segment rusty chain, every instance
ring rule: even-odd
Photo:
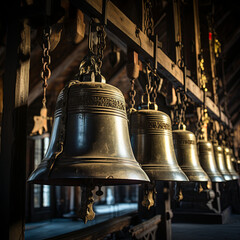
[[[131,86],[129,94],[130,98],[130,104],[132,110],[135,106],[135,98],[136,94],[135,85],[135,79],[131,79]]]
[[[102,66],[102,61],[104,56],[103,52],[106,47],[106,34],[104,28],[104,26],[102,25],[98,26],[97,27],[97,35],[98,39],[97,48],[98,64],[98,68],[99,72]]]
[[[49,67],[51,63],[50,50],[50,43],[51,27],[49,26],[43,29],[43,50],[42,63],[42,67],[41,76],[43,83],[43,97],[42,101],[43,107],[46,107],[46,92],[48,85],[48,80],[51,76],[51,71]]]
[[[145,9],[144,14],[145,14],[144,19],[144,24],[145,28],[144,31],[150,39],[151,35],[152,37],[153,32],[153,28],[152,17],[153,17],[152,12],[152,7],[151,0],[145,0],[144,7],[144,11]]]
[[[175,124],[180,124],[185,123],[185,118],[186,106],[187,98],[186,94],[181,88],[177,88],[176,91],[178,100],[178,104],[176,106],[174,110],[175,114],[174,113],[175,117]]]

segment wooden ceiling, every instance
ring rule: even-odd
[[[224,107],[224,103],[227,102],[226,111],[229,115],[234,126],[240,122],[240,22],[238,19],[240,10],[235,1],[214,0],[216,1],[204,0],[206,1],[199,1],[200,9],[204,9],[213,19],[214,27],[222,48],[221,53],[217,60],[217,69],[219,81],[218,88],[218,92],[220,104]],[[72,1],[62,0],[60,6],[56,7],[59,13],[54,15],[54,31],[55,35],[52,39],[52,45],[57,45],[51,52],[51,67],[52,74],[49,80],[48,95],[49,104],[55,101],[57,95],[67,81],[71,80],[78,71],[79,63],[87,53],[88,49],[87,43],[88,25],[89,18],[85,16],[84,20],[85,26],[85,37],[80,37],[76,40],[79,33],[79,22],[82,18],[81,13],[70,3]],[[126,46],[121,45],[115,46],[120,41],[114,41],[114,37],[109,33],[107,42],[107,46],[104,52],[104,57],[102,73],[110,83],[115,85],[121,89],[127,99],[130,86],[130,82],[127,76],[126,67],[127,58],[126,55]],[[31,58],[30,81],[29,106],[34,106],[34,108],[41,105],[42,84],[40,76],[40,72],[42,67],[41,58],[42,54],[41,43],[41,39],[42,23],[38,21],[39,18],[30,16],[30,23],[32,26],[32,45]],[[163,51],[169,51],[167,29],[167,25],[158,24],[167,16],[168,1],[153,1],[154,8],[153,15],[155,21],[158,25]],[[142,11],[136,1],[129,1],[125,4],[121,1],[114,0],[113,2],[134,22],[138,23],[142,20],[137,14]],[[1,83],[4,75],[4,70],[6,38],[6,24],[2,16],[0,26],[1,30],[0,49],[0,77]],[[120,60],[114,64],[110,58],[114,51],[120,52]],[[192,1],[182,1],[182,4],[188,4]],[[140,83],[138,91],[142,91]],[[40,104],[33,104],[35,100]],[[38,5],[39,9],[42,6]]]

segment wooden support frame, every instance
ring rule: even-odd
[[[127,43],[128,46],[136,50],[143,59],[150,59],[153,63],[154,51],[154,44],[140,29],[138,35],[135,34],[136,29],[136,25],[122,12],[110,1],[108,2],[107,23],[106,28],[119,38],[123,42]],[[183,73],[179,67],[160,49],[158,49],[157,58],[158,66],[157,71],[173,84],[176,87],[183,86]],[[100,18],[102,10],[102,0],[86,0],[80,2],[76,0],[70,1],[77,7],[81,9],[83,12],[92,17],[96,17]],[[187,93],[192,100],[198,103],[203,103],[203,92],[189,77],[186,80],[187,89]],[[220,113],[219,108],[214,104],[210,98],[206,98],[206,105],[208,109],[211,116],[216,119],[223,121],[226,125],[230,125],[232,127],[231,123],[223,112]]]
[[[128,214],[105,221],[83,229],[64,234],[54,237],[49,238],[48,240],[63,240],[76,239],[89,240],[98,239],[102,239],[109,234],[120,231],[124,228],[129,226],[135,222],[137,216],[136,212],[133,212]]]
[[[1,160],[0,164],[1,188],[1,215],[3,220],[2,231],[1,235],[3,239],[8,239],[12,240],[17,239],[22,240],[24,239],[25,211],[25,197],[26,175],[26,141],[27,137],[26,133],[27,123],[27,103],[29,87],[30,52],[30,46],[31,42],[30,33],[30,28],[26,20],[20,21],[19,19],[11,17],[11,21],[8,21],[7,46],[6,51],[6,64],[4,80],[3,109],[1,144]]]

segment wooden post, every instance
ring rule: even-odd
[[[213,187],[212,187],[215,193],[215,198],[213,202],[213,206],[218,212],[219,213],[223,212],[222,211],[221,204],[221,193],[219,188],[219,184],[218,182],[214,182],[213,185]]]
[[[200,80],[201,76],[199,55],[201,54],[201,46],[200,29],[199,19],[198,4],[198,0],[193,0],[193,4],[194,20],[194,24],[195,38],[195,42],[196,60],[196,69],[197,85],[200,86]]]
[[[6,63],[3,87],[4,91],[3,98],[3,116],[2,120],[1,151],[0,173],[1,179],[1,217],[3,222],[1,236],[2,239],[19,240],[24,239],[25,211],[26,162],[26,136],[27,114],[27,103],[29,87],[30,50],[30,28],[27,24],[26,20],[21,21],[11,14],[9,14],[8,24],[6,56]],[[13,6],[10,11],[14,13],[15,8],[17,6]]]
[[[161,214],[161,219],[162,219],[159,225],[157,233],[157,239],[164,240],[171,240],[172,238],[171,220],[173,216],[173,214],[171,208],[171,202],[170,191],[171,183],[166,181],[157,181],[156,186],[157,193],[156,204],[156,214]]]
[[[155,185],[157,194],[156,193],[155,200],[155,205],[148,210],[147,208],[142,206],[143,194],[143,189],[144,188],[140,187],[139,192],[139,197],[138,208],[139,216],[143,219],[148,219],[152,218],[157,215],[161,215],[161,221],[158,225],[157,235],[156,239],[165,240],[171,240],[172,233],[171,226],[171,221],[173,214],[172,215],[171,204],[170,189],[171,183],[166,181],[155,181]]]

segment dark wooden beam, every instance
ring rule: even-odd
[[[221,19],[220,17],[217,21],[214,22],[214,26],[216,29],[222,25],[224,21],[226,21],[227,18],[231,15],[231,11],[229,9],[228,11],[224,11],[223,15],[221,15]]]
[[[3,109],[1,144],[1,161],[0,165],[1,187],[1,204],[0,202],[2,223],[1,238],[5,239],[16,240],[14,239],[23,240],[24,238],[25,220],[25,197],[26,175],[26,136],[27,114],[27,104],[29,85],[30,51],[30,28],[26,20],[21,21],[10,14],[7,29],[6,63],[4,80]],[[16,6],[11,10],[12,14],[17,7]]]
[[[234,112],[239,111],[240,111],[239,107],[240,105],[239,97],[239,93],[238,91],[238,95],[232,98],[231,99],[231,100],[228,105],[228,107],[230,115],[232,115]]]
[[[236,92],[236,91],[239,87],[240,83],[240,79],[238,78],[237,77],[230,87],[230,89],[228,91],[229,97],[230,95],[232,98],[232,93],[235,92]],[[239,95],[239,90],[238,93]]]
[[[89,240],[102,239],[109,234],[120,231],[125,227],[127,227],[134,223],[136,217],[136,213],[129,213],[129,214],[114,218],[94,225],[80,230],[75,231],[65,234],[50,238],[52,240],[65,240],[74,239]]]
[[[67,70],[77,64],[78,65],[80,64],[80,60],[84,57],[85,51],[87,48],[87,38],[80,43],[79,43],[71,54],[53,70],[50,78],[48,81],[49,86],[50,84],[58,82],[58,79],[62,79],[60,80],[63,81],[66,79],[62,78],[62,77]],[[29,94],[28,102],[28,106],[29,105],[39,96],[43,93],[42,84],[42,82],[38,82],[33,88]]]
[[[240,112],[236,112],[231,118],[232,122],[233,122],[233,126],[235,126],[239,124],[240,120]]]
[[[199,14],[198,0],[193,0],[193,7],[194,19],[194,23],[195,41],[195,48],[196,56],[195,54],[196,66],[196,76],[198,85],[199,87],[200,83],[201,74],[199,66],[200,66],[200,61],[199,56],[201,52],[201,44],[200,31]]]
[[[240,36],[240,27],[236,29],[234,33],[233,33],[231,37],[223,47],[221,55],[226,55],[227,53],[235,43],[239,40]]]
[[[110,1],[108,3],[108,9],[107,16],[108,22],[106,27],[116,36],[126,43],[128,47],[132,48],[139,53],[140,57],[141,55],[143,59],[150,59],[153,63],[153,58],[154,54],[153,52],[154,46],[153,42],[140,30],[138,35],[136,35],[136,25],[124,14]],[[179,67],[159,48],[157,51],[157,60],[158,64],[157,71],[161,74],[176,87],[183,86],[183,73]],[[72,0],[71,3],[82,10],[85,13],[93,17],[101,18],[102,6],[102,0],[86,0],[80,2],[76,0]],[[200,103],[204,102],[203,101],[203,93],[195,83],[189,78],[187,78],[187,94],[191,97],[193,97],[193,101]],[[207,97],[207,107],[210,114],[215,118],[219,118],[220,116],[218,107]],[[226,115],[223,113],[221,113],[221,117]],[[227,120],[225,123],[226,124],[230,123]],[[225,120],[226,118],[222,118]]]

